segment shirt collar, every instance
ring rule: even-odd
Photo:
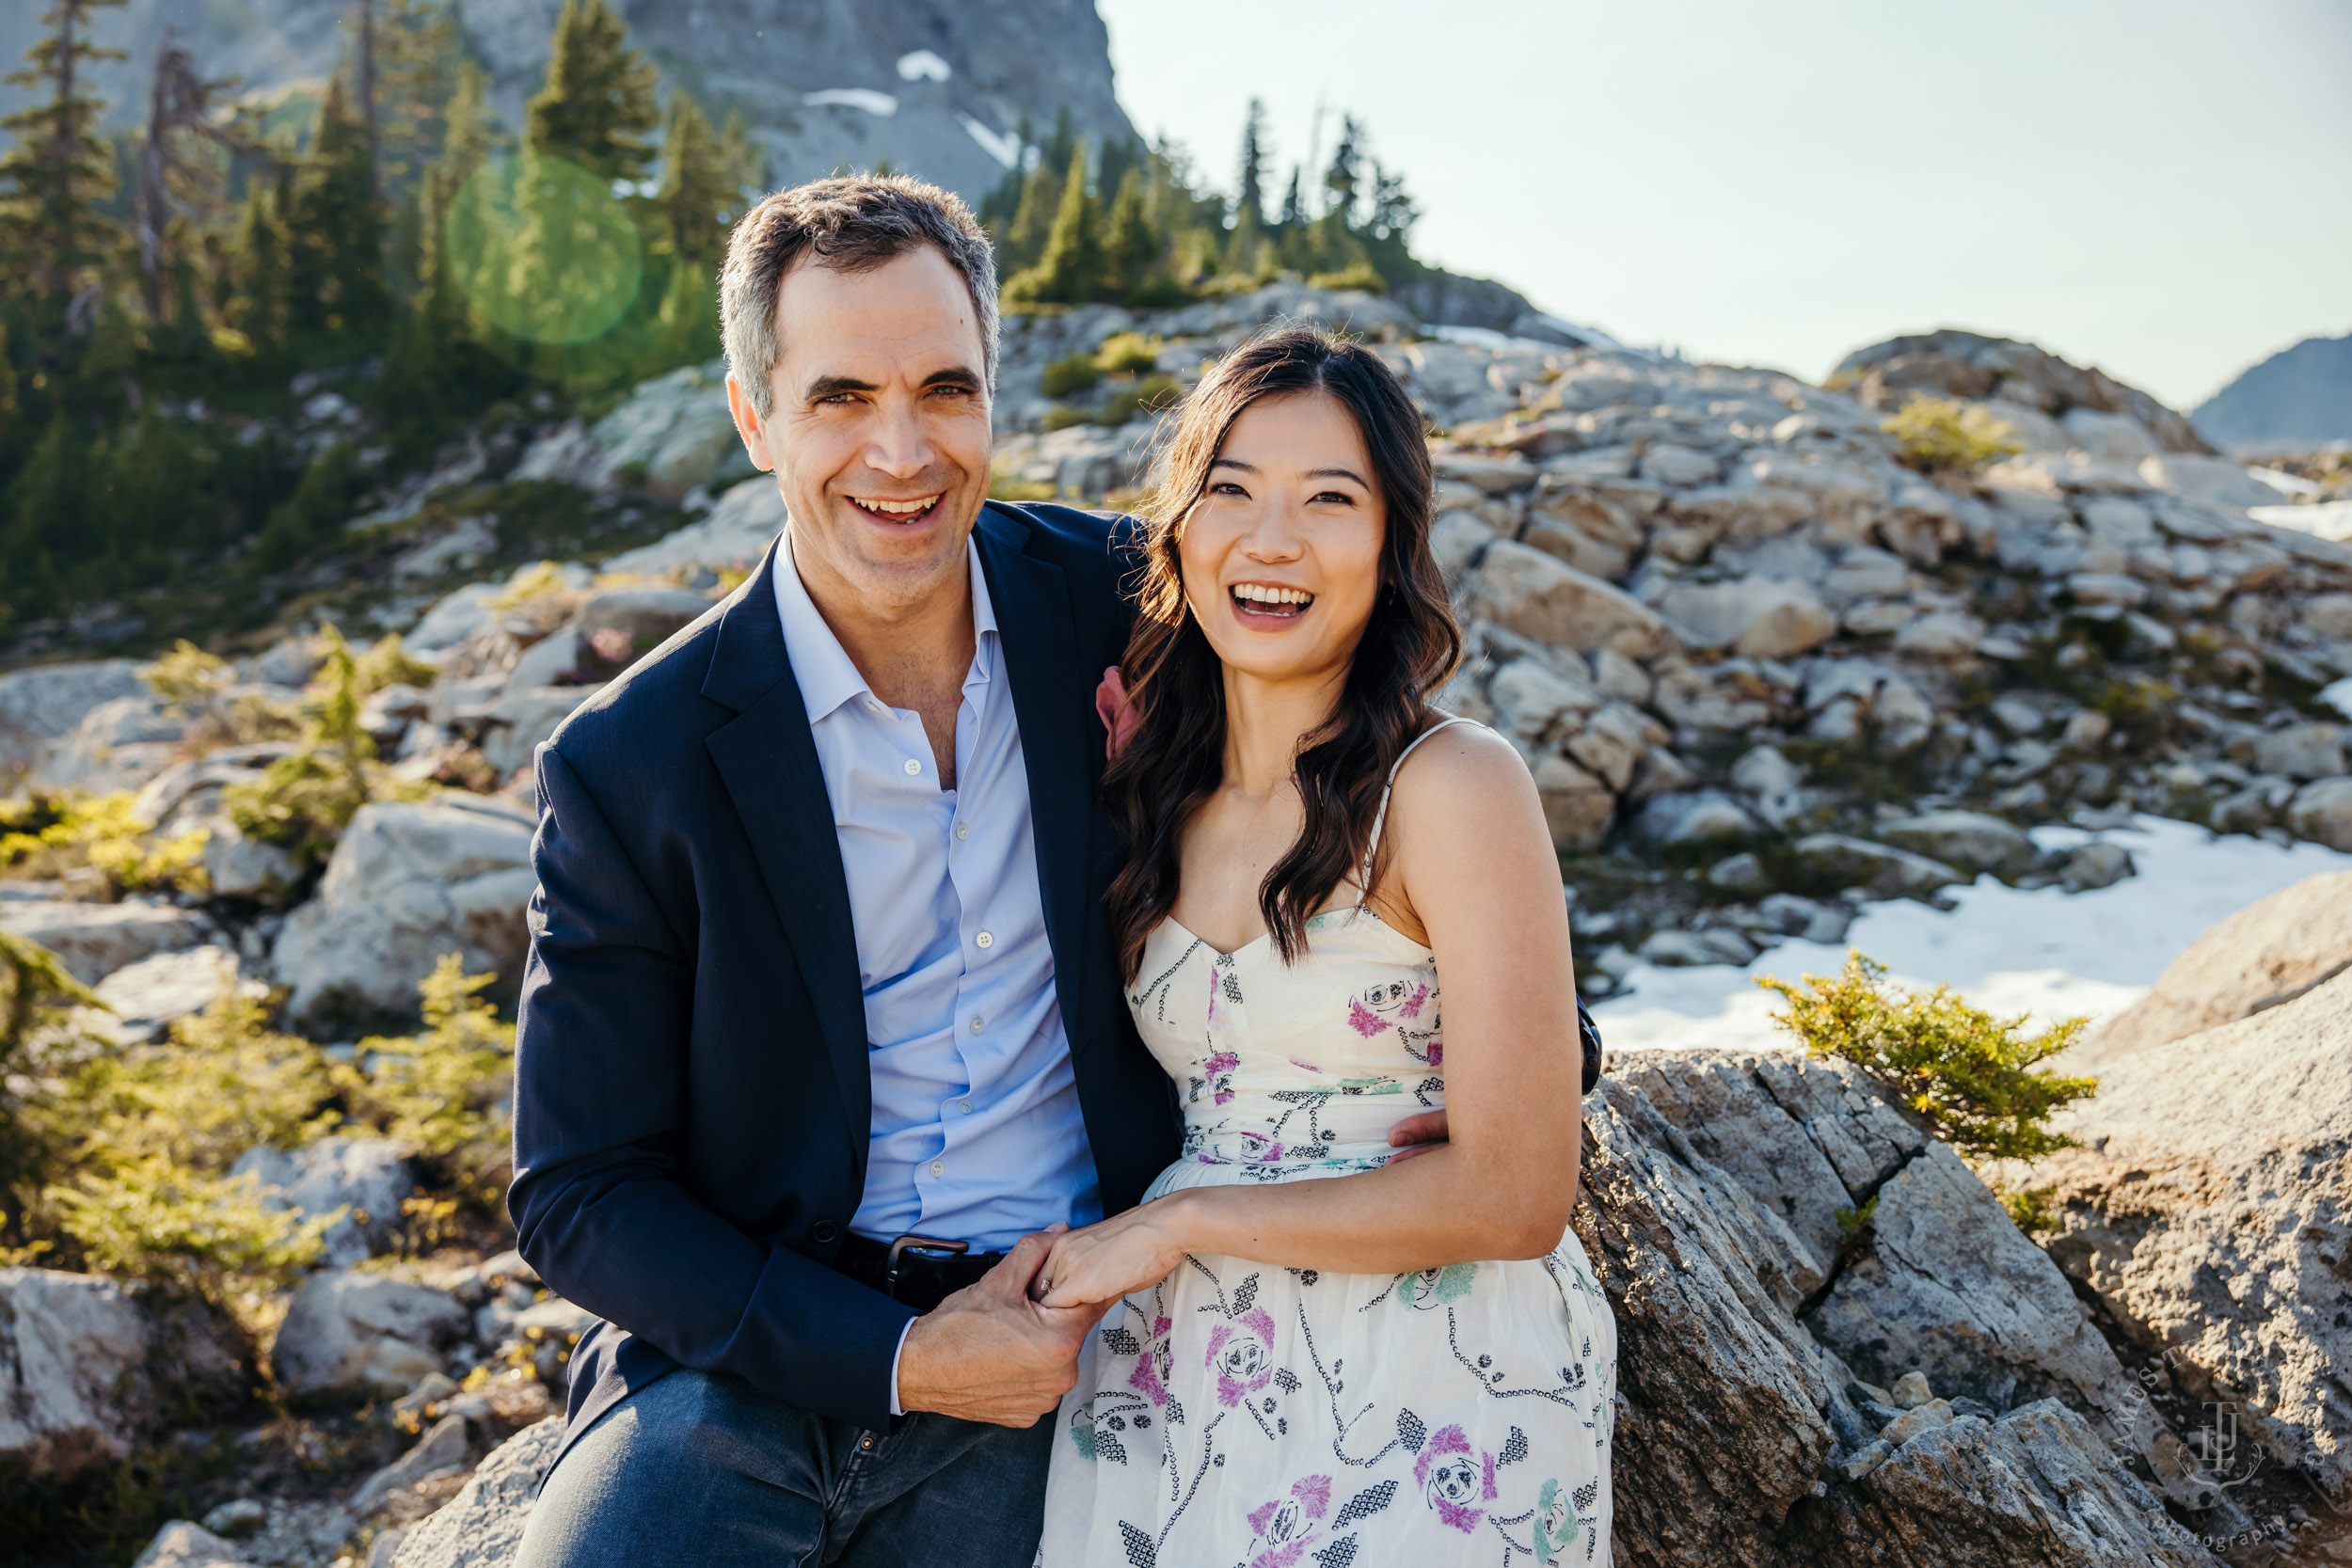
[[[825,718],[846,703],[869,693],[869,687],[813,602],[796,567],[787,529],[787,538],[774,554],[773,584],[787,651],[811,723]],[[974,673],[984,681],[993,663],[991,646],[984,639],[1001,636],[975,544],[967,537],[966,551],[976,637]]]

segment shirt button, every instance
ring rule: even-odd
[[[944,1160],[933,1160],[928,1167],[930,1176],[935,1179],[944,1177],[945,1169]]]
[[[911,776],[920,774],[921,767],[919,761],[911,758],[906,760],[903,766],[905,773]]]
[[[981,1017],[976,1016],[970,1021],[970,1029],[973,1034],[977,1035],[982,1032],[984,1027],[984,1021]]]
[[[960,841],[968,840],[970,830],[968,823],[957,822],[954,830],[955,837]]]
[[[967,1115],[972,1114],[973,1106],[969,1099],[958,1101],[958,1109],[961,1114]]]
[[[977,933],[975,941],[977,946],[982,949],[992,948],[994,941],[993,934],[984,930]]]

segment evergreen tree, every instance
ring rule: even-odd
[[[1152,230],[1146,205],[1143,169],[1130,166],[1122,174],[1109,211],[1103,247],[1103,289],[1106,296],[1119,301],[1138,301],[1149,285],[1159,256],[1159,238]]]
[[[124,51],[91,42],[91,12],[126,0],[55,0],[42,21],[45,35],[27,51],[28,67],[6,76],[6,82],[45,94],[45,100],[0,119],[0,128],[17,134],[17,145],[0,158],[0,179],[8,187],[5,237],[12,263],[54,310],[90,280],[117,242],[118,231],[100,205],[115,187],[113,156],[96,128],[103,104],[87,92],[87,68],[95,61],[125,58]]]
[[[86,452],[75,437],[62,406],[53,412],[44,434],[0,499],[0,625],[8,625],[54,596],[54,559],[61,546],[70,547],[85,519]]]
[[[652,154],[643,136],[659,123],[655,94],[657,72],[640,54],[627,45],[625,25],[605,0],[563,0],[545,84],[529,103],[524,143],[534,153],[563,158],[610,181],[641,179]]]
[[[1362,129],[1352,115],[1343,116],[1341,135],[1324,176],[1325,212],[1338,216],[1343,225],[1353,227],[1360,176]]]
[[[1041,256],[1061,204],[1067,156],[1060,165],[1050,163],[1041,154],[1037,163],[1024,177],[1018,203],[1000,247],[1000,269],[1009,277],[1032,266]]]
[[[244,337],[257,356],[273,367],[288,346],[291,237],[285,224],[292,171],[281,169],[249,178],[225,273],[231,280],[226,314],[230,325]]]
[[[1064,105],[1057,109],[1053,133],[1040,151],[1040,165],[1057,170],[1064,170],[1078,149],[1078,139],[1070,110]]]
[[[1302,174],[1298,166],[1295,164],[1283,202],[1279,227],[1286,233],[1296,230],[1305,222],[1301,188]]]
[[[292,243],[288,270],[289,325],[297,343],[324,348],[376,341],[390,314],[383,263],[385,222],[365,128],[340,76],[329,81],[308,164],[294,182],[286,218]]]
[[[731,224],[765,193],[767,176],[765,152],[751,137],[739,111],[730,108],[721,123],[718,144],[718,161],[726,177],[728,187],[720,223]]]
[[[379,177],[389,200],[414,188],[441,150],[449,117],[455,105],[465,58],[450,0],[390,0],[382,10],[375,28]]]
[[[1025,110],[1018,119],[1014,136],[1015,146],[1013,157],[1003,177],[982,200],[977,216],[997,245],[1001,265],[1006,234],[1019,207],[1025,182],[1027,158],[1031,148],[1032,125]]]
[[[707,118],[685,90],[673,88],[662,147],[663,177],[656,200],[670,251],[678,262],[704,274],[723,257],[726,238],[721,216],[737,203],[736,185]]]
[[[191,228],[209,226],[223,198],[215,152],[227,140],[211,120],[212,101],[229,83],[203,79],[187,49],[168,42],[159,50],[151,85],[148,122],[138,155],[138,175],[134,206],[144,298],[150,319],[166,320],[165,290],[173,268],[167,254]]]
[[[1007,287],[1008,297],[1025,302],[1074,304],[1092,299],[1101,285],[1104,257],[1098,208],[1086,184],[1086,150],[1082,144],[1073,149],[1063,182],[1062,197],[1043,254],[1035,267],[1016,277]]]
[[[1266,156],[1264,145],[1264,107],[1263,100],[1253,97],[1249,102],[1240,156],[1235,202],[1235,230],[1248,224],[1254,230],[1263,230],[1265,224],[1264,193]]]

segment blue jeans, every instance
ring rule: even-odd
[[[927,1413],[908,1417],[895,1432],[866,1432],[762,1395],[739,1380],[679,1368],[612,1408],[563,1455],[529,1517],[515,1568],[597,1568],[665,1563],[916,1568],[950,1561],[977,1568],[1031,1568],[1039,1541],[1054,1418],[1020,1432]]]

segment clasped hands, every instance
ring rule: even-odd
[[[1188,1247],[1166,1202],[1137,1208],[1076,1230],[1061,1224],[1023,1238],[992,1271],[912,1323],[900,1352],[898,1375],[900,1408],[1025,1430],[1052,1410],[1075,1383],[1077,1357],[1086,1337],[1117,1300],[1163,1277],[1180,1263]],[[1407,1118],[1391,1131],[1390,1141],[1403,1160],[1446,1140],[1446,1117],[1441,1110]]]

